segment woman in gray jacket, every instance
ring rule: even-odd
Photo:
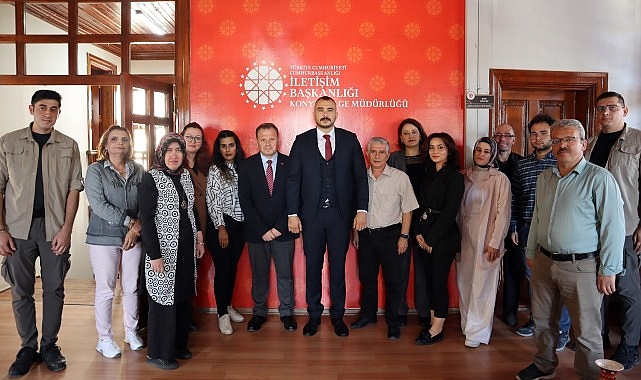
[[[132,160],[132,140],[129,131],[125,128],[113,124],[101,137],[98,147],[98,161],[92,164],[88,168],[85,180],[85,188],[91,211],[86,241],[88,246],[96,284],[95,297],[95,319],[99,338],[96,350],[109,359],[121,356],[121,348],[113,341],[112,320],[112,307],[116,282],[119,276],[122,290],[123,318],[125,334],[124,341],[129,344],[132,350],[141,350],[144,346],[143,342],[136,332],[138,321],[138,305],[137,290],[139,267],[142,249],[140,241],[140,223],[138,219],[138,186],[144,173],[143,167]]]

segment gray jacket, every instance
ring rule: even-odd
[[[117,246],[122,245],[124,237],[128,231],[128,224],[132,218],[138,218],[138,186],[145,171],[141,165],[129,160],[127,164],[127,170],[129,174],[126,181],[115,171],[108,160],[101,160],[91,164],[88,168],[85,180],[85,189],[91,210],[86,240],[87,244]]]

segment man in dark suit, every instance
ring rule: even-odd
[[[366,170],[362,149],[355,134],[343,129],[335,128],[334,123],[337,117],[336,103],[331,97],[321,97],[315,102],[314,111],[316,127],[297,136],[291,149],[287,182],[287,207],[289,232],[296,233],[303,231],[303,244],[306,260],[306,297],[309,320],[303,330],[304,335],[311,336],[316,334],[324,307],[321,303],[322,287],[321,275],[325,251],[327,248],[330,276],[330,296],[331,300],[330,315],[337,336],[349,336],[349,331],[343,320],[345,309],[345,261],[352,227],[359,231],[366,227],[366,216],[368,204],[368,186]]]
[[[280,319],[286,331],[296,331],[297,324],[293,316],[295,302],[293,274],[293,262],[296,234],[288,232],[288,225],[285,193],[286,185],[288,156],[278,152],[278,129],[273,123],[263,123],[256,128],[256,135],[259,152],[243,161],[239,164],[239,198],[245,217],[245,238],[248,244],[250,262],[252,273],[252,297],[254,301],[253,316],[246,327],[249,332],[258,331],[266,320],[268,310],[267,305],[269,286],[270,262],[273,257],[277,278],[277,291],[280,303],[279,308]]]

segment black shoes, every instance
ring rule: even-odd
[[[247,326],[247,331],[251,332],[255,332],[261,329],[262,325],[266,322],[266,318],[267,317],[263,316],[254,315],[248,323]]]
[[[199,328],[198,324],[194,321],[193,320],[189,322],[188,329],[189,333],[193,333],[199,330]]]
[[[150,358],[152,357],[147,356],[147,363],[148,363],[158,368],[165,370],[173,370],[178,368],[179,366],[178,362],[175,360],[169,360]]]
[[[316,334],[318,330],[318,328],[321,322],[320,318],[311,318],[311,316],[303,329],[303,335],[306,336],[312,336]]]
[[[400,337],[400,329],[399,327],[395,327],[389,326],[388,328],[388,332],[387,336],[389,340],[398,340]]]
[[[8,377],[19,377],[27,374],[33,365],[40,361],[40,356],[36,350],[31,347],[22,347],[16,355],[16,359],[9,368]]]
[[[347,326],[344,322],[342,317],[340,318],[336,318],[332,317],[331,321],[334,328],[335,334],[340,337],[347,337],[349,334],[349,330]]]
[[[503,321],[507,326],[508,326],[513,328],[514,326],[515,328],[518,322],[516,315],[512,313],[510,313],[505,315],[504,314]]]
[[[66,369],[66,359],[61,353],[60,347],[55,344],[41,347],[41,358],[46,364],[49,370],[56,372]]]
[[[283,316],[279,318],[283,324],[284,329],[287,331],[293,332],[293,331],[297,330],[297,323],[293,316]]]
[[[424,328],[416,339],[415,342],[416,345],[420,345],[422,346],[427,345],[431,345],[439,342],[443,340],[444,336],[442,331],[438,334],[432,336],[429,331],[429,328]]]
[[[618,362],[623,365],[625,370],[629,370],[638,364],[640,360],[638,346],[633,346],[622,343],[617,347],[617,349],[613,356],[610,357],[610,359]]]
[[[186,349],[177,349],[175,355],[177,359],[186,360],[191,359],[193,355],[192,354],[190,350],[185,348]]]
[[[351,324],[351,328],[354,329],[359,329],[367,326],[370,325],[376,324],[376,317],[372,318],[366,317],[361,315],[356,321]]]

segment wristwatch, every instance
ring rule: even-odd
[[[409,239],[409,234],[405,234],[401,233],[400,236],[401,238],[405,239]]]

